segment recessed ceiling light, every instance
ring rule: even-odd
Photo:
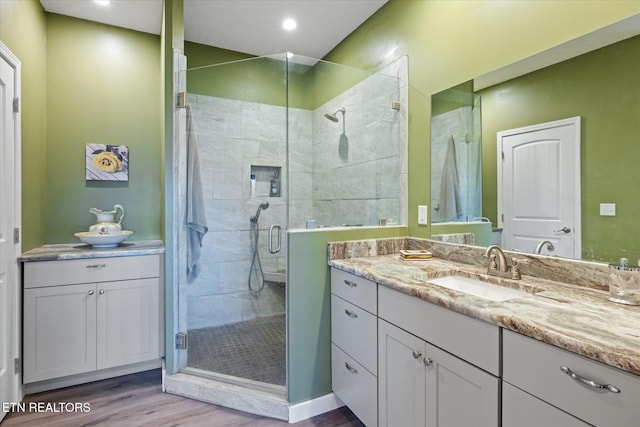
[[[297,25],[296,21],[290,18],[288,18],[283,21],[282,26],[284,29],[290,31],[295,29]]]
[[[102,6],[105,6],[110,4],[110,0],[95,0],[96,3]]]

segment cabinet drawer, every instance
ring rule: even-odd
[[[452,354],[496,376],[499,375],[500,330],[497,326],[452,311],[412,296],[385,287],[379,286],[379,317],[384,319],[391,323]]]
[[[508,330],[503,330],[503,380],[591,424],[598,426],[637,426],[640,419],[640,406],[637,399],[640,394],[640,377],[616,369],[567,351]],[[609,384],[618,388],[621,392],[617,393],[597,388],[576,381],[562,371],[560,367],[568,368],[577,375],[594,381],[600,384]]]
[[[33,288],[62,285],[136,279],[143,278],[158,277],[160,269],[160,259],[158,255],[100,258],[70,260],[30,262],[24,264],[24,288]]]
[[[332,324],[332,341],[343,350],[375,375],[377,370],[377,318],[373,315],[362,309],[332,294],[331,300]]]
[[[588,427],[589,425],[549,404],[540,400],[517,388],[503,381],[502,406],[502,427],[539,427],[543,426],[564,427]]]
[[[334,344],[332,347],[332,387],[334,392],[367,427],[373,427],[377,426],[377,378],[365,369],[351,357],[345,353]]]
[[[331,268],[331,292],[352,303],[374,314],[377,314],[377,283],[352,274],[333,268]]]

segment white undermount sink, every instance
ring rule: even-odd
[[[532,295],[526,292],[496,285],[479,280],[460,276],[447,276],[438,278],[431,278],[427,280],[429,283],[472,295],[485,299],[493,301],[505,301]]]

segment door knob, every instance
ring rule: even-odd
[[[558,233],[562,232],[565,233],[569,233],[571,232],[571,228],[566,226],[561,229],[553,231],[555,232],[553,233]]]

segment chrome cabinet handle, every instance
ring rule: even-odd
[[[281,247],[281,226],[277,224],[272,224],[269,230],[269,237],[268,244],[269,252],[272,254],[278,253],[280,251]],[[272,235],[274,230],[277,230],[277,246],[275,249],[273,246],[273,240]]]
[[[608,384],[601,384],[595,381],[581,376],[575,373],[569,368],[565,366],[561,366],[560,369],[562,372],[568,375],[574,380],[581,383],[594,388],[599,389],[604,389],[614,393],[620,393],[620,389],[612,385]]]
[[[569,227],[564,226],[564,227],[558,230],[554,230],[554,233],[560,233],[562,232],[567,234],[571,232],[571,228]]]
[[[357,369],[354,368],[349,365],[348,362],[345,362],[345,368],[350,372],[353,374],[357,374],[358,373]]]
[[[89,290],[88,293],[89,296],[94,295],[94,290]]]
[[[425,357],[424,359],[423,357],[423,362],[426,367],[431,366],[431,365],[433,362],[431,358]]]
[[[415,359],[419,359],[422,355],[423,354],[419,351],[414,350],[412,353],[412,354],[414,358]]]
[[[99,292],[100,295],[104,295],[105,294],[105,290],[103,289],[102,288]]]
[[[347,286],[352,287],[357,287],[357,283],[355,282],[350,281],[346,279],[345,278],[344,282]]]
[[[357,318],[358,316],[358,315],[352,312],[347,309],[345,309],[345,314],[351,318]]]

